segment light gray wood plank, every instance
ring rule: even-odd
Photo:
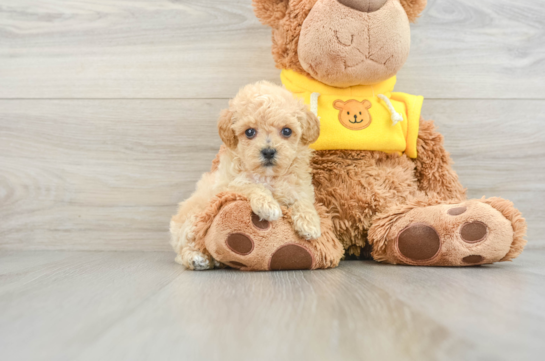
[[[543,99],[543,83],[545,79],[545,45],[542,40],[545,30],[542,20],[545,14],[545,8],[541,0],[523,0],[514,2],[507,0],[482,0],[478,1],[466,0],[428,0],[428,6],[418,21],[412,28],[412,46],[408,62],[399,74],[398,90],[423,95],[428,98],[489,98]]]
[[[0,257],[0,358],[5,359],[60,360],[150,360],[167,359],[208,360],[354,360],[359,359],[402,360],[540,360],[545,350],[542,340],[545,335],[545,279],[545,250],[531,250],[512,263],[470,268],[426,268],[382,265],[373,262],[345,261],[335,270],[248,273],[231,270],[200,272],[185,271],[172,261],[172,255],[162,252],[119,252],[1,251]]]
[[[200,175],[208,169],[221,142],[216,131],[216,119],[227,100],[0,100],[0,229],[0,248],[11,249],[148,250],[168,250],[168,224],[178,202],[190,195]],[[530,247],[543,247],[545,188],[545,131],[541,125],[545,120],[545,101],[431,100],[425,103],[424,116],[435,118],[439,129],[446,137],[446,146],[456,162],[455,167],[472,197],[499,196],[513,200],[529,221]]]
[[[369,261],[366,268],[354,266],[351,271],[366,278],[370,283],[395,296],[406,305],[428,316],[436,322],[446,327],[455,335],[478,343],[478,348],[487,350],[494,354],[493,358],[483,357],[483,359],[512,359],[539,360],[545,351],[545,346],[538,340],[545,336],[545,287],[545,273],[541,265],[545,259],[544,250],[533,250],[527,252],[511,264],[496,264],[485,267],[449,269],[403,267],[383,265]]]
[[[0,98],[229,98],[240,87],[250,82],[263,79],[278,81],[278,71],[274,66],[270,52],[270,29],[259,24],[253,13],[250,0],[173,1],[117,0],[113,1],[59,0],[44,2],[33,0],[0,0],[0,80]],[[399,75],[398,90],[423,95],[429,98],[543,98],[545,45],[543,41],[545,8],[540,0],[492,0],[470,1],[430,0],[428,8],[412,31],[412,52],[408,62]]]
[[[173,262],[167,253],[101,252],[4,252],[0,253],[0,342],[0,358],[4,360],[72,360],[122,318],[127,317],[148,298],[153,296],[183,272],[183,268]]]
[[[260,24],[253,14],[250,0],[178,1],[114,0],[91,1],[81,0],[60,0],[41,3],[32,0],[18,1],[1,0],[0,12],[0,75],[3,85],[0,89],[0,98],[201,98],[230,97],[241,85],[264,78],[278,78],[270,52],[270,31]]]
[[[169,250],[167,230],[170,217],[176,210],[176,204],[191,193],[199,176],[208,169],[221,143],[217,134],[216,121],[220,109],[226,105],[226,100],[196,101],[43,101],[3,101],[0,106],[0,202],[0,244],[7,247],[99,249]]]

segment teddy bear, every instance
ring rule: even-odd
[[[527,224],[521,214],[510,201],[496,197],[467,200],[465,191],[452,167],[452,161],[434,124],[421,116],[423,97],[394,91],[396,75],[408,58],[410,47],[410,22],[415,22],[426,6],[426,0],[253,0],[255,14],[263,24],[272,27],[272,54],[277,67],[281,70],[281,83],[297,97],[301,98],[320,119],[320,138],[310,146],[314,149],[311,165],[317,205],[327,239],[306,241],[298,238],[293,231],[288,216],[273,222],[264,221],[267,228],[260,229],[252,215],[247,200],[235,194],[219,195],[195,223],[192,236],[204,260],[197,269],[208,269],[225,265],[239,264],[242,269],[253,270],[329,268],[337,266],[341,257],[369,259],[384,263],[420,266],[473,266],[512,260],[524,250]],[[255,250],[245,254],[229,247],[227,240],[232,233],[248,235],[247,249]],[[175,216],[170,224],[174,240],[178,229]],[[291,210],[283,209],[285,216]]]

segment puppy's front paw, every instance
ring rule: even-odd
[[[317,212],[313,211],[315,212],[294,213],[292,217],[295,231],[303,238],[307,240],[311,240],[319,238],[321,236],[320,219]]]
[[[280,206],[276,200],[272,199],[268,199],[264,197],[257,197],[250,200],[252,211],[256,214],[263,220],[271,221],[275,221],[282,217],[282,211]]]

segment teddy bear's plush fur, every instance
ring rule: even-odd
[[[218,194],[209,204],[207,208],[200,216],[195,224],[196,246],[204,255],[210,255],[223,264],[235,268],[247,271],[254,271],[300,269],[316,269],[333,268],[337,266],[344,252],[343,248],[335,236],[331,220],[324,206],[316,203],[316,209],[320,218],[321,236],[317,239],[308,241],[298,236],[294,230],[292,208],[282,207],[283,221],[268,222],[253,215],[250,204],[246,198],[236,193],[227,192]]]
[[[319,150],[315,152],[311,164],[317,202],[324,206],[331,221],[334,233],[344,247],[346,255],[365,256],[372,250],[372,257],[378,261],[396,264],[442,266],[470,266],[510,260],[521,254],[525,244],[526,221],[510,201],[498,198],[467,200],[465,191],[452,167],[452,161],[443,146],[443,136],[436,130],[432,121],[424,121],[421,117],[416,144],[416,156],[411,158],[405,154],[366,150]],[[392,78],[404,64],[410,48],[409,22],[416,20],[426,6],[426,0],[253,0],[255,12],[262,23],[272,28],[272,52],[277,68],[297,73],[316,83],[346,92],[354,86],[369,86],[372,91],[374,85]],[[222,254],[217,260],[228,262],[232,255]],[[224,223],[217,217],[218,228]],[[215,242],[226,242],[220,236]],[[328,252],[323,248],[314,252]],[[260,257],[271,258],[267,253]],[[282,218],[278,222],[288,222]]]

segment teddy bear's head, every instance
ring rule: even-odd
[[[284,69],[290,69],[306,75],[331,86],[342,87],[364,84],[374,84],[385,80],[395,75],[401,68],[407,59],[410,48],[410,34],[409,21],[415,21],[426,6],[427,0],[253,0],[255,13],[261,22],[273,28],[273,54],[277,67]]]

